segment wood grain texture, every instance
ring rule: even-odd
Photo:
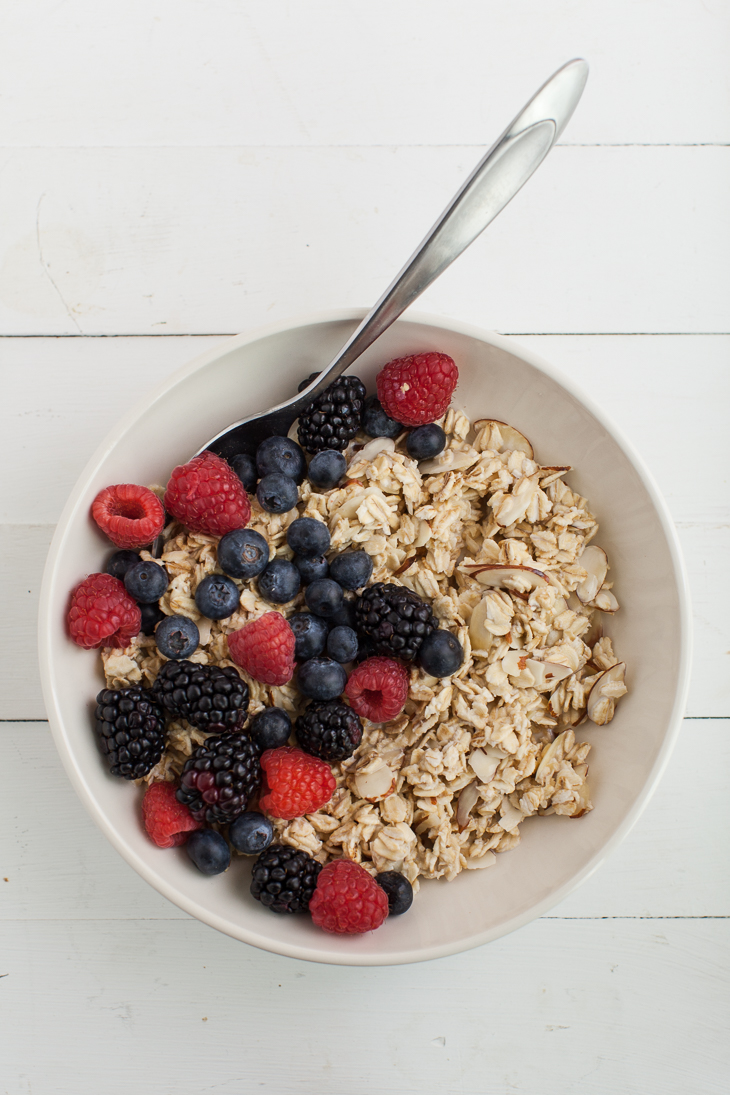
[[[477,144],[491,143],[541,82],[572,56],[586,56],[593,70],[584,99],[563,140],[569,143],[678,143],[727,142],[730,138],[727,61],[730,9],[719,0],[615,0],[609,5],[596,0],[513,0],[508,5],[497,0],[371,0],[366,10],[355,0],[216,0],[128,0],[116,8],[86,0],[25,0],[5,11],[0,70],[0,91],[4,105],[4,142],[13,146]]]
[[[374,303],[481,156],[475,147],[359,147],[6,149],[0,152],[0,334],[231,333],[305,311]],[[730,250],[730,147],[558,147],[487,232],[421,298],[421,308],[511,332],[729,332],[725,258]]]

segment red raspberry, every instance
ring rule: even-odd
[[[188,808],[176,800],[177,784],[170,782],[154,782],[146,790],[142,804],[142,811],[145,828],[152,841],[160,847],[167,848],[183,844],[187,841],[189,832],[202,828],[204,823],[195,821]]]
[[[345,695],[357,714],[379,723],[388,721],[396,717],[402,710],[407,698],[409,683],[409,674],[403,664],[388,657],[380,656],[367,659],[352,671],[345,687]]]
[[[384,922],[389,912],[388,898],[385,892],[374,880],[362,866],[348,860],[336,860],[326,864],[319,875],[315,891],[310,901],[309,907],[314,923],[326,931],[334,933],[362,933],[376,929]]]
[[[385,365],[376,378],[377,395],[387,414],[404,425],[413,427],[435,421],[445,413],[449,406],[458,378],[458,370],[452,358],[442,353],[428,352],[394,360]]]
[[[140,631],[141,623],[141,610],[127,592],[122,581],[107,574],[96,573],[90,575],[73,590],[67,619],[70,635],[74,642],[88,650],[102,647],[125,648]]]
[[[295,667],[294,654],[296,638],[287,620],[278,612],[271,611],[257,619],[246,623],[241,629],[228,634],[229,652],[232,660],[254,679],[266,684],[280,686],[291,680]]]
[[[207,449],[184,465],[177,466],[173,471],[164,496],[164,504],[169,513],[183,523],[190,531],[218,536],[245,526],[250,518],[250,501],[240,479],[225,460]]]
[[[260,797],[260,807],[273,817],[289,820],[318,810],[329,801],[337,785],[329,764],[292,746],[283,746],[276,749],[265,750],[260,761],[266,777],[265,793]]]
[[[121,484],[108,487],[99,492],[92,504],[91,511],[93,519],[109,539],[119,548],[131,549],[143,547],[151,543],[164,527],[165,515],[163,505],[154,493],[147,488],[132,484]]]

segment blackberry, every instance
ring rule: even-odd
[[[328,762],[336,762],[350,757],[361,742],[363,730],[361,720],[352,708],[341,702],[335,700],[326,702],[312,702],[296,720],[295,729],[297,740],[303,751]]]
[[[102,752],[107,756],[112,774],[128,779],[137,779],[147,774],[160,760],[164,747],[165,717],[163,707],[149,689],[130,687],[119,690],[104,689],[97,695],[96,720],[96,730]]]
[[[365,589],[356,604],[356,620],[358,631],[363,637],[370,640],[377,654],[392,656],[409,661],[416,657],[423,641],[438,627],[438,623],[429,606],[414,593],[405,587],[379,582]]]
[[[252,869],[251,894],[273,913],[295,913],[307,910],[317,884],[318,875],[323,867],[305,852],[287,845],[273,844],[259,855]]]
[[[261,779],[260,754],[258,748],[243,733],[208,738],[204,744],[196,748],[184,765],[179,789],[176,793],[177,800],[187,807],[195,820],[225,824],[232,821],[245,811],[249,799],[258,789]]]
[[[361,424],[363,407],[366,393],[363,383],[355,376],[344,376],[332,383],[300,414],[298,429],[299,444],[308,452],[313,454],[323,450],[343,450],[356,434]]]
[[[233,667],[218,667],[198,664],[185,660],[167,662],[162,668],[153,685],[153,694],[172,716],[183,718],[203,732],[229,735],[239,729],[243,722],[249,701],[249,688]]]

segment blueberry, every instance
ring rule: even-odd
[[[340,663],[347,663],[352,661],[357,657],[359,646],[358,636],[355,630],[346,626],[337,626],[332,629],[327,637],[326,650],[329,657]]]
[[[298,593],[301,587],[301,578],[299,572],[292,562],[279,558],[275,558],[270,562],[259,576],[258,581],[259,592],[263,598],[271,603],[284,604],[292,600]]]
[[[297,484],[302,482],[306,471],[306,459],[303,451],[296,442],[287,437],[275,436],[263,440],[256,451],[256,467],[260,478],[273,474],[282,473],[294,480]]]
[[[373,563],[371,557],[363,549],[340,554],[332,559],[329,566],[330,576],[343,588],[349,590],[356,590],[365,586],[373,573]]]
[[[326,449],[315,454],[309,465],[307,477],[312,485],[319,490],[328,490],[337,486],[344,475],[347,467],[347,461],[343,454],[336,450]]]
[[[218,564],[224,572],[234,578],[249,579],[258,576],[268,563],[270,555],[268,544],[261,534],[251,528],[235,529],[225,534],[218,543],[217,554]]]
[[[299,496],[297,485],[294,479],[283,473],[273,473],[261,478],[256,491],[256,496],[262,508],[268,512],[275,513],[281,513],[288,512],[296,506]]]
[[[266,707],[251,719],[248,729],[248,736],[261,751],[278,748],[286,744],[291,734],[292,728],[291,718],[286,711],[277,707]]]
[[[300,692],[305,696],[314,700],[323,701],[334,699],[342,695],[347,681],[347,673],[341,664],[329,658],[316,657],[302,663],[298,672],[298,684]]]
[[[365,400],[362,423],[363,430],[371,437],[386,437],[396,439],[403,431],[403,425],[387,415],[377,397],[373,395]]]
[[[389,911],[391,915],[400,915],[409,909],[413,900],[413,891],[411,883],[403,875],[396,871],[387,871],[374,875],[375,880],[386,893],[389,905]]]
[[[218,832],[212,829],[200,829],[192,832],[186,843],[186,850],[191,860],[202,873],[208,875],[213,875],[221,873],[229,867],[231,858],[230,850],[227,842]]]
[[[238,454],[230,459],[230,464],[232,468],[241,481],[245,489],[249,494],[255,491],[258,476],[254,459],[249,454]]]
[[[307,517],[301,517],[294,520],[289,526],[286,533],[287,543],[298,556],[310,558],[323,555],[330,547],[331,539],[327,526],[321,521]]]
[[[195,602],[198,609],[207,619],[216,620],[228,618],[235,612],[239,605],[240,593],[233,580],[226,575],[210,574],[203,578],[195,592]]]
[[[434,422],[415,428],[409,432],[406,439],[406,448],[409,456],[416,461],[421,461],[437,456],[444,450],[446,442],[446,435],[442,428]]]
[[[344,600],[341,608],[332,616],[328,618],[327,622],[330,628],[342,626],[357,630],[355,608],[356,604],[356,600]]]
[[[319,372],[312,372],[307,378],[302,380],[299,384],[297,390],[300,393],[304,391],[320,374]]]
[[[257,855],[269,847],[273,840],[274,833],[273,826],[270,820],[262,814],[254,811],[246,811],[233,821],[229,828],[229,839],[238,852],[248,855]]]
[[[156,602],[152,604],[140,604],[141,618],[141,632],[146,635],[152,635],[158,623],[166,617]]]
[[[199,630],[193,620],[183,616],[166,616],[164,620],[158,625],[154,633],[158,649],[167,658],[176,660],[189,658],[197,649],[199,642]]]
[[[299,572],[304,585],[308,585],[317,579],[328,577],[329,567],[328,562],[324,556],[317,556],[310,558],[304,558],[299,556],[295,556],[293,561]]]
[[[130,550],[119,550],[110,557],[105,567],[105,573],[122,580],[129,569],[140,562],[140,558],[137,552]]]
[[[440,678],[450,676],[461,666],[464,658],[463,650],[458,640],[449,632],[441,628],[432,632],[422,643],[418,652],[417,661],[421,668],[429,675]]]
[[[310,611],[319,616],[327,618],[335,614],[342,606],[344,598],[342,587],[330,578],[316,579],[307,588],[305,594],[305,601]]]
[[[165,568],[154,562],[138,561],[135,565],[129,568],[124,575],[124,582],[127,592],[139,603],[149,604],[156,603],[168,588],[169,580]]]
[[[328,623],[320,617],[304,612],[295,614],[289,618],[289,624],[295,636],[295,660],[300,661],[305,661],[322,653],[325,647],[328,631]]]

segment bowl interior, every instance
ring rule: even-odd
[[[89,518],[90,503],[101,487],[118,482],[165,483],[170,471],[231,421],[286,399],[300,380],[332,357],[361,317],[350,314],[230,340],[169,378],[142,409],[125,417],[89,463],[62,516],[49,556],[41,602],[40,653],[47,712],[63,761],[86,807],[117,849],[143,877],[181,908],[234,937],[275,952],[312,960],[357,964],[414,961],[453,953],[498,937],[545,911],[590,872],[637,818],[668,756],[684,702],[688,664],[687,601],[674,535],[649,476],[602,415],[531,354],[497,337],[437,318],[419,317],[397,321],[358,362],[355,371],[373,392],[376,371],[393,356],[433,349],[453,355],[461,371],[455,402],[473,418],[492,417],[512,423],[531,439],[539,462],[574,465],[567,482],[587,497],[602,526],[596,540],[608,553],[621,610],[606,626],[621,660],[627,661],[629,691],[608,728],[583,724],[576,736],[592,743],[590,783],[595,810],[578,821],[556,816],[529,820],[522,825],[522,844],[487,869],[465,872],[452,882],[426,882],[408,914],[361,938],[327,936],[302,917],[275,917],[248,896],[249,864],[240,857],[225,875],[206,879],[190,864],[183,849],[160,851],[149,842],[141,826],[138,789],[107,774],[90,726],[95,695],[103,683],[99,657],[76,647],[64,634],[68,592],[89,572],[101,569],[110,549]]]

